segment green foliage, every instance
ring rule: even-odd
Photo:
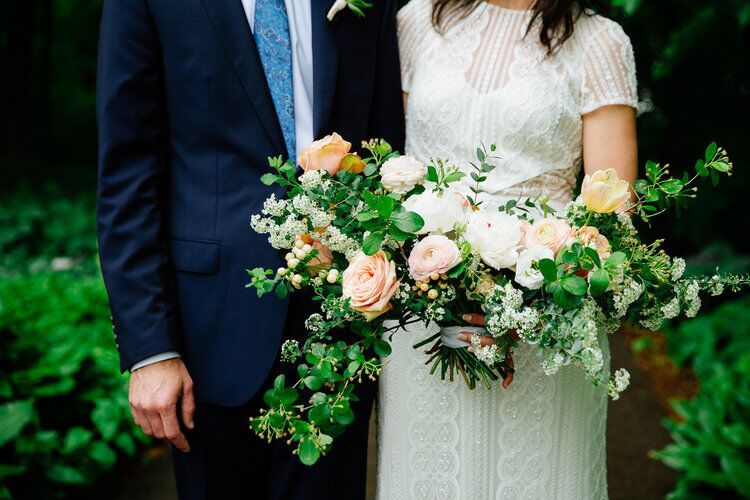
[[[0,387],[0,496],[39,498],[74,496],[125,457],[133,457],[146,438],[137,432],[131,418],[125,388],[127,379],[119,374],[117,353],[114,347],[107,298],[95,261],[96,244],[92,197],[67,197],[55,189],[40,189],[39,194],[20,193],[5,200],[0,215]],[[59,272],[50,264],[53,258],[70,259]]]
[[[718,307],[713,313],[684,323],[668,335],[669,353],[677,363],[693,366],[701,383],[701,389],[695,400],[673,404],[682,421],[666,421],[674,442],[655,454],[665,464],[684,473],[669,498],[677,499],[710,498],[750,498],[750,405],[750,296]]]
[[[94,198],[92,194],[71,196],[52,186],[38,188],[32,195],[30,189],[22,189],[11,195],[4,195],[0,209],[0,276],[22,272],[36,272],[51,269],[53,258],[60,257],[70,259],[66,266],[72,266],[75,270],[96,273],[96,224],[94,216]]]

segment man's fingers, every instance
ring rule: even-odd
[[[152,428],[149,420],[144,413],[140,411],[136,411],[135,415],[138,415],[134,419],[136,423],[146,435],[154,437],[154,432]]]
[[[153,432],[151,435],[159,439],[166,439],[166,434],[163,425],[162,420],[158,412],[148,412],[147,415],[148,422]]]
[[[464,321],[471,324],[479,326],[485,326],[485,319],[483,314],[479,313],[469,313],[462,316]]]
[[[194,429],[194,414],[196,406],[192,386],[192,382],[188,382],[183,385],[183,392],[181,400],[181,416],[183,422],[188,429]]]
[[[180,450],[187,453],[190,449],[188,442],[180,428],[176,413],[176,408],[173,407],[170,411],[161,414],[161,419],[165,433],[165,438],[171,442]]]

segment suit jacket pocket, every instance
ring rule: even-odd
[[[214,274],[219,270],[220,254],[220,242],[215,240],[203,240],[179,238],[171,238],[169,241],[173,265],[175,270],[184,272],[200,274]]]

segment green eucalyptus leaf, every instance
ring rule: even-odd
[[[409,211],[398,213],[391,217],[391,220],[398,229],[406,233],[416,233],[424,227],[424,219],[417,213]]]
[[[718,150],[718,146],[716,142],[713,142],[707,147],[704,158],[707,163],[712,161],[715,157]]]
[[[591,274],[589,281],[590,287],[590,291],[591,295],[595,297],[602,295],[606,291],[610,284],[610,277],[608,272],[604,269],[599,269]]]
[[[302,463],[309,466],[314,465],[320,457],[320,451],[314,441],[312,436],[309,435],[300,442],[299,449],[299,458]]]
[[[376,233],[372,233],[364,239],[362,247],[363,251],[366,255],[373,255],[378,252],[381,248],[384,238],[383,233],[378,232]]]
[[[539,269],[547,282],[553,282],[557,281],[557,266],[553,260],[549,259],[543,259],[538,262]]]
[[[588,287],[587,281],[579,276],[575,275],[570,275],[563,278],[561,283],[564,289],[570,293],[575,296],[582,296],[586,294]]]

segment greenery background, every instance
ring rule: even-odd
[[[94,96],[98,24],[102,0],[22,0],[0,4],[0,58],[5,69],[0,84],[0,228],[0,497],[74,494],[124,458],[135,455],[141,439],[128,420],[123,377],[118,374],[105,297],[97,267],[93,216],[96,167]],[[692,270],[709,270],[719,260],[725,270],[747,271],[749,260],[748,217],[740,215],[750,181],[750,0],[658,0],[615,0],[615,18],[624,25],[635,46],[642,107],[639,122],[640,158],[672,163],[674,171],[690,170],[707,143],[715,139],[729,151],[735,163],[735,175],[710,194],[699,199],[678,221],[667,217],[653,229],[667,238],[671,253],[691,256]],[[675,497],[726,495],[750,496],[750,407],[747,300],[741,299],[704,318],[674,328],[669,337],[669,352],[678,363],[693,365],[703,387],[712,387],[681,407],[682,423],[670,424],[676,443],[661,454],[663,461],[684,472]]]

